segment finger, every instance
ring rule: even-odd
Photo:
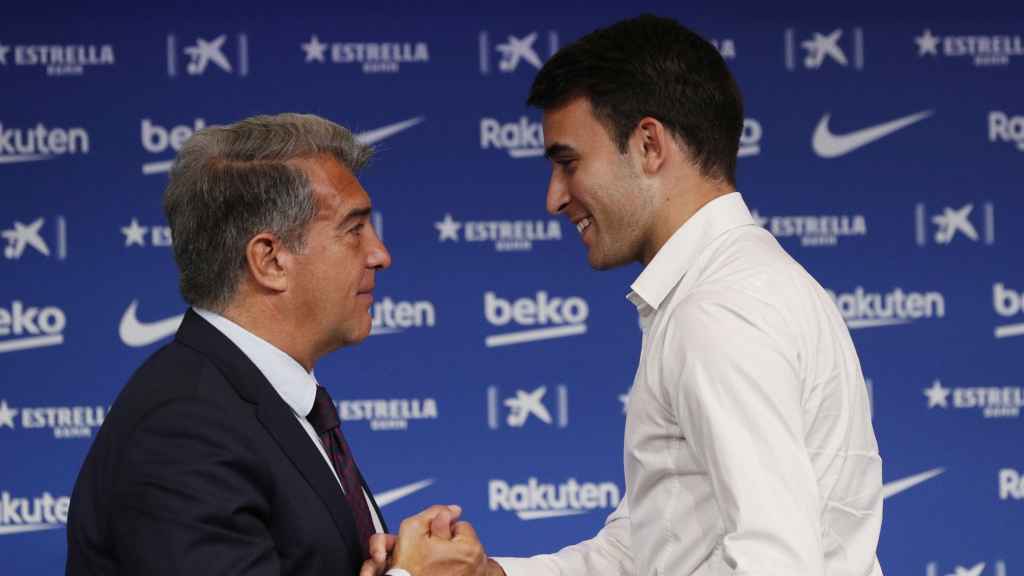
[[[451,514],[451,518],[453,523],[461,516],[462,510],[461,506],[452,504],[454,505],[448,505],[447,507]]]
[[[450,540],[452,536],[451,530],[453,521],[451,513],[446,509],[438,514],[430,523],[430,536],[440,538],[446,540]]]
[[[371,535],[369,543],[369,550],[371,558],[375,561],[382,564],[386,562],[387,556],[393,549],[397,538],[393,534],[379,533]]]
[[[379,576],[385,571],[386,566],[378,563],[371,559],[365,561],[360,569],[359,576]]]
[[[442,512],[451,513],[450,509],[446,506],[440,505],[434,505],[418,513],[403,520],[400,529],[400,535],[425,535],[429,533],[430,525],[434,518]]]
[[[453,540],[458,541],[472,541],[479,542],[478,536],[472,525],[468,522],[464,521],[456,522],[453,528]]]

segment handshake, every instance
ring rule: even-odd
[[[360,572],[360,576],[380,576],[392,568],[401,568],[413,576],[449,575],[454,576],[505,576],[504,570],[496,562],[488,557],[473,527],[467,522],[458,520],[461,513],[461,507],[436,505],[402,521],[398,535],[386,534],[376,534],[371,537],[369,546],[370,558],[365,561]]]

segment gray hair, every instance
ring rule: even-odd
[[[300,251],[304,248],[306,227],[318,211],[308,177],[304,171],[288,162],[324,155],[334,158],[354,174],[366,165],[372,154],[372,148],[359,142],[348,129],[315,115],[289,114],[255,116],[227,126],[211,126],[198,132],[187,141],[177,155],[164,196],[164,211],[171,229],[175,260],[180,272],[180,288],[183,299],[191,305],[221,311],[228,306],[234,296],[246,265],[246,245],[254,235],[266,231],[278,237],[289,250]]]

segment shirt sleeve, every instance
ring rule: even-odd
[[[631,576],[636,572],[630,550],[630,535],[628,506],[624,497],[617,508],[608,517],[602,530],[593,538],[564,548],[553,554],[538,555],[528,558],[494,558],[501,566],[508,576]]]
[[[662,379],[685,437],[708,475],[724,528],[721,550],[724,561],[736,574],[781,575],[824,574],[818,482],[804,441],[803,390],[799,374],[797,338],[776,308],[752,294],[741,293],[726,299],[695,298],[677,309],[666,336]]]

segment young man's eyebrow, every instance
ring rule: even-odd
[[[556,156],[562,156],[576,153],[575,149],[568,145],[559,143],[554,143],[546,148],[545,153],[546,158],[550,159]]]

